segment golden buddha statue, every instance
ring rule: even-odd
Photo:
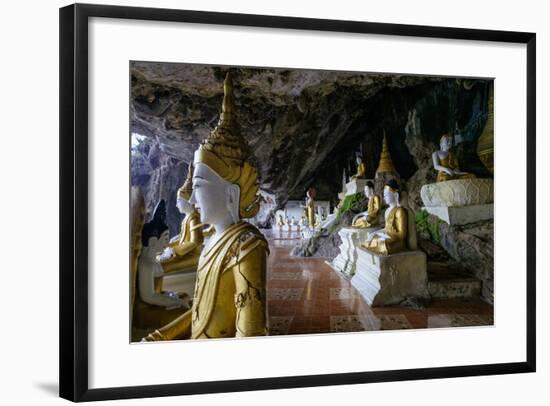
[[[371,251],[384,255],[390,255],[407,249],[407,244],[409,225],[408,213],[407,209],[399,205],[399,187],[396,181],[392,179],[385,184],[384,191],[384,199],[389,206],[385,213],[385,228],[372,233],[368,236],[367,241],[361,245]]]
[[[372,227],[377,224],[378,220],[378,214],[380,210],[381,206],[380,201],[380,197],[374,193],[374,184],[369,180],[365,186],[365,196],[369,199],[368,202],[367,211],[362,213],[357,214],[353,219],[352,223],[352,227],[359,228],[367,228]]]
[[[268,251],[267,241],[257,228],[241,219],[254,217],[259,209],[257,170],[247,160],[249,154],[247,146],[238,129],[233,116],[234,105],[232,81],[228,73],[224,83],[224,98],[221,116],[217,126],[195,152],[194,159],[193,191],[189,202],[199,209],[201,221],[214,227],[215,232],[207,242],[199,259],[194,297],[192,309],[165,326],[148,335],[146,341],[166,340],[189,337],[193,339],[266,335],[267,331],[266,312],[266,266]]]
[[[177,205],[179,212],[187,214],[181,224],[180,234],[170,241],[170,244],[159,258],[160,263],[166,273],[184,269],[196,268],[203,245],[204,238],[199,214],[193,205],[188,202],[192,192],[192,186],[193,166],[191,162],[187,177],[182,187],[177,191]]]
[[[315,205],[315,189],[311,188],[310,187],[306,193],[307,198],[306,199],[306,215],[308,222],[308,224],[310,228],[314,228],[316,224]]]
[[[366,170],[365,165],[362,160],[360,156],[357,156],[356,159],[357,166],[357,170],[356,174],[351,177],[351,180],[358,179],[364,179],[365,177]]]
[[[450,180],[468,178],[475,178],[475,175],[461,171],[458,164],[458,160],[452,148],[453,144],[453,140],[451,136],[445,133],[441,138],[440,143],[440,150],[434,152],[432,156],[433,162],[433,166],[438,172],[436,181],[439,182]]]

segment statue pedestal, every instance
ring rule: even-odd
[[[421,197],[427,212],[436,216],[450,225],[461,225],[494,218],[493,217],[493,179],[458,179],[428,184],[421,187]]]
[[[340,252],[329,265],[334,269],[342,273],[348,277],[352,277],[356,273],[357,254],[357,250],[361,243],[366,240],[368,233],[373,231],[377,228],[360,228],[344,227],[339,231],[339,235],[343,243],[339,246]]]
[[[355,179],[348,182],[345,186],[345,196],[353,195],[359,193],[363,194],[365,186],[369,179]]]
[[[357,247],[357,272],[351,280],[352,285],[357,289],[370,306],[381,306],[398,304],[407,298],[430,298],[427,286],[427,261],[426,254],[421,251],[406,251],[386,256],[371,252],[362,247]]]
[[[493,204],[485,204],[483,205],[473,205],[458,207],[437,206],[425,207],[425,210],[429,213],[436,216],[450,225],[462,225],[479,221],[492,219],[494,217],[493,212]]]

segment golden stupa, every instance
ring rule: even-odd
[[[393,164],[387,143],[386,135],[384,131],[382,150],[378,167],[375,174],[382,173],[386,173],[388,172],[397,173],[397,172]]]

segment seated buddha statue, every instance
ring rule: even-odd
[[[475,178],[475,175],[461,171],[458,164],[458,160],[452,148],[453,144],[453,140],[451,136],[445,133],[440,140],[440,150],[434,152],[432,156],[434,169],[438,171],[436,182],[440,182],[450,180],[465,178]]]
[[[148,329],[159,327],[183,313],[189,307],[188,299],[181,298],[174,292],[162,292],[162,284],[163,270],[157,259],[158,254],[162,252],[167,246],[169,241],[169,230],[165,222],[166,214],[165,201],[161,200],[156,207],[152,220],[143,225],[141,233],[141,250],[137,264],[137,294],[134,301],[133,314],[133,326],[137,328]]]
[[[380,210],[380,197],[374,193],[374,185],[372,181],[368,181],[364,188],[365,196],[369,199],[368,202],[367,211],[357,214],[353,219],[352,223],[352,227],[359,228],[367,228],[372,227],[377,224],[378,218],[378,214]]]
[[[192,187],[193,165],[190,163],[187,178],[182,187],[178,189],[176,205],[181,214],[185,214],[184,220],[182,221],[179,235],[170,241],[169,245],[163,252],[159,259],[165,273],[197,267],[199,258],[203,245],[204,238],[202,229],[203,225],[200,221],[200,217],[194,206],[188,202],[192,192]]]
[[[365,174],[366,168],[365,170],[365,165],[363,162],[361,157],[359,156],[356,157],[357,170],[356,174],[351,176],[351,180],[358,179],[363,179],[365,178]]]
[[[266,267],[268,251],[267,241],[257,228],[243,219],[254,217],[258,213],[260,199],[258,193],[259,187],[256,168],[248,162],[249,153],[248,146],[239,131],[234,116],[234,105],[232,79],[228,73],[224,83],[224,97],[221,116],[216,127],[194,153],[193,191],[190,200],[199,210],[201,222],[212,225],[216,231],[207,241],[199,259],[193,303],[191,310],[146,337],[145,341],[168,340],[187,337],[198,339],[265,335],[267,331],[266,312]]]
[[[384,255],[390,255],[407,249],[407,245],[409,224],[408,212],[406,208],[400,206],[399,199],[399,187],[397,182],[393,178],[386,183],[384,190],[384,200],[390,206],[385,212],[385,227],[369,234],[366,241],[361,245],[371,251]]]

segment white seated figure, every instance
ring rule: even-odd
[[[164,274],[163,268],[156,257],[169,245],[169,232],[168,227],[165,223],[166,211],[164,200],[161,200],[157,206],[154,213],[153,218],[150,222],[144,224],[142,232],[142,248],[138,263],[138,280],[139,296],[142,301],[148,304],[165,307],[167,309],[173,309],[189,305],[174,292],[161,292],[155,280],[162,277]]]

